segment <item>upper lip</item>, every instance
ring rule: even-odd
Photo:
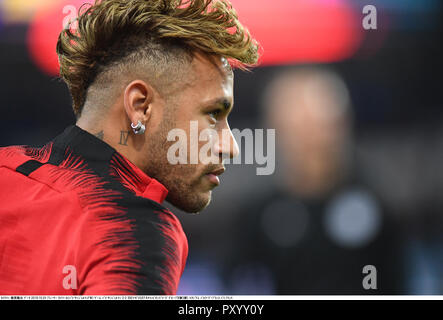
[[[225,168],[223,167],[219,168],[218,168],[208,173],[208,174],[212,174],[218,176],[224,173],[225,172]]]

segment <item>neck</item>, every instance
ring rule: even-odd
[[[129,125],[114,120],[109,117],[97,122],[95,119],[84,116],[81,116],[75,124],[82,129],[95,136],[109,145],[135,165],[143,170],[142,163],[139,162],[137,154],[140,149],[135,142],[135,137]]]

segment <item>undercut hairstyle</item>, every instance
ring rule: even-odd
[[[57,50],[60,66],[60,75],[67,85],[72,96],[74,113],[79,117],[92,87],[99,91],[110,86],[114,79],[130,72],[146,75],[155,87],[164,85],[166,75],[177,73],[179,66],[192,61],[193,53],[199,51],[209,55],[218,55],[224,57],[235,67],[246,69],[256,64],[259,56],[257,41],[252,38],[246,28],[240,23],[236,12],[228,0],[96,0],[94,4],[85,4],[80,8],[77,23],[71,22],[69,26],[60,33],[57,45]]]

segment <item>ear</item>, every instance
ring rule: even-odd
[[[128,84],[125,90],[124,95],[124,108],[128,118],[133,124],[137,124],[139,120],[144,124],[146,124],[150,117],[152,112],[152,105],[154,94],[154,88],[147,83],[141,80],[136,80]]]

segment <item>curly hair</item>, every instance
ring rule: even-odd
[[[85,103],[89,87],[101,76],[106,78],[105,82],[113,79],[111,74],[105,77],[106,71],[113,67],[118,67],[120,72],[141,63],[150,63],[152,68],[158,68],[154,72],[157,76],[162,73],[159,68],[165,67],[178,59],[184,59],[196,51],[223,56],[238,67],[244,69],[256,64],[258,60],[258,43],[240,23],[236,12],[228,0],[96,0],[94,4],[85,4],[79,9],[78,26],[74,30],[73,23],[60,33],[57,45],[57,50],[60,66],[60,75],[67,85],[72,96],[74,113],[79,116]]]

